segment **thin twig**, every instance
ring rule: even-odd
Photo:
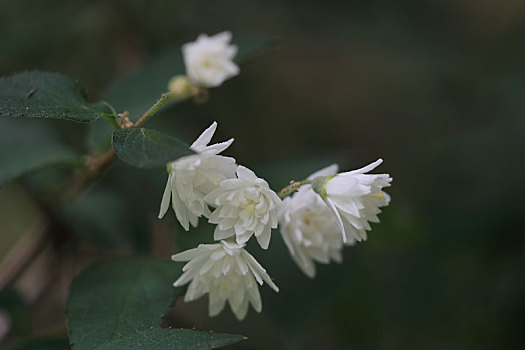
[[[85,168],[82,172],[78,172],[72,181],[71,185],[67,189],[63,198],[64,202],[68,202],[78,195],[88,182],[94,181],[102,170],[106,168],[109,164],[115,157],[116,153],[114,149],[110,149],[110,150],[100,157],[94,157],[89,155],[85,157]]]

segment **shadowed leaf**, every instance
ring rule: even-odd
[[[165,167],[168,162],[173,161],[183,156],[194,154],[187,144],[173,137],[165,135],[150,129],[141,128],[139,129],[119,129],[114,131],[112,145],[120,159],[129,164],[141,168]]]
[[[7,117],[45,118],[64,119],[79,122],[91,122],[101,117],[108,118],[114,114],[111,108],[105,101],[94,104],[87,103],[85,92],[77,81],[58,73],[35,71],[28,71],[13,76],[0,79],[0,116]]]

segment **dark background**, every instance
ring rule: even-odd
[[[291,261],[276,230],[268,253],[250,247],[282,290],[278,295],[263,286],[263,311],[260,315],[251,310],[243,323],[236,322],[228,309],[217,318],[207,318],[207,300],[188,304],[179,302],[165,324],[241,334],[250,338],[237,348],[264,349],[520,349],[525,347],[525,249],[523,211],[525,191],[525,2],[519,0],[443,1],[396,0],[293,2],[263,1],[193,1],[119,0],[101,1],[3,0],[0,4],[0,76],[30,69],[58,71],[80,80],[93,101],[103,97],[108,85],[166,51],[195,38],[200,33],[255,33],[278,39],[277,47],[240,69],[242,74],[211,92],[209,102],[199,107],[190,102],[164,110],[149,126],[191,141],[215,119],[220,124],[214,141],[235,137],[234,145],[226,152],[267,179],[275,190],[337,160],[344,171],[359,167],[382,157],[385,161],[378,170],[393,175],[392,201],[381,216],[382,223],[374,225],[367,242],[345,249],[343,265],[319,266],[317,278],[309,281]],[[193,246],[198,237],[212,238],[205,228],[194,234],[182,232],[172,215],[161,222],[154,220],[166,178],[164,170],[142,171],[117,163],[94,193],[122,210],[121,200],[133,215],[133,250],[168,256],[176,250]],[[45,298],[27,309],[29,324],[22,320],[16,331],[28,336],[65,334],[60,298]],[[0,189],[1,208],[13,207],[39,179],[39,174]],[[82,148],[89,128],[56,122],[64,138]],[[60,253],[75,257],[78,251],[67,246]],[[173,237],[178,244],[166,249],[162,242]],[[3,242],[11,231],[4,228]],[[166,71],[166,81],[176,72]],[[57,286],[64,293],[68,283]]]

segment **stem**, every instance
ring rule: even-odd
[[[157,113],[164,104],[175,97],[172,93],[168,92],[169,93],[163,93],[158,101],[132,126],[135,127],[139,127],[143,124],[151,117]]]
[[[63,198],[64,202],[68,202],[77,196],[86,185],[90,181],[94,181],[99,175],[102,170],[108,166],[111,161],[115,158],[116,154],[115,149],[111,149],[103,155],[96,158],[92,156],[86,156],[85,165],[86,169],[79,173],[74,177]]]
[[[310,180],[304,180],[296,182],[293,180],[291,180],[289,185],[278,192],[278,194],[279,198],[283,199],[288,196],[295,192],[297,192],[300,187],[307,184],[311,184],[313,182]]]

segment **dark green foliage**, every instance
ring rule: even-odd
[[[120,159],[129,164],[141,168],[165,167],[167,163],[183,156],[194,154],[187,144],[173,137],[168,136],[151,129],[140,128],[138,129],[119,129],[114,131],[113,136],[112,145]]]
[[[78,82],[64,75],[56,73],[36,71],[28,71],[13,76],[0,79],[0,116],[7,117],[46,118],[64,119],[79,122],[91,122],[101,117],[108,117],[114,114],[111,107],[107,103],[101,102],[94,104],[89,104],[86,100],[86,94]]]
[[[131,350],[135,349],[162,350],[208,350],[239,342],[245,338],[239,335],[232,335],[185,329],[151,329],[140,332],[137,332],[125,338],[116,340],[95,348],[94,350]]]
[[[137,237],[141,235],[145,229],[141,224],[136,222],[131,214],[131,207],[126,199],[108,190],[97,190],[88,192],[67,205],[64,209],[65,220],[73,227],[76,233],[87,241],[97,246],[108,247],[131,247],[135,246],[139,250]]]
[[[221,335],[189,330],[177,330],[159,329],[161,320],[185,289],[175,288],[171,285],[181,272],[181,264],[145,257],[136,257],[101,263],[92,266],[74,279],[66,307],[67,324],[73,349],[78,350],[109,349],[209,349],[243,340],[241,336]]]
[[[80,161],[80,158],[76,152],[61,141],[54,130],[38,122],[23,120],[14,120],[0,119],[0,186],[7,181],[45,166],[54,164],[65,163],[71,164]]]

